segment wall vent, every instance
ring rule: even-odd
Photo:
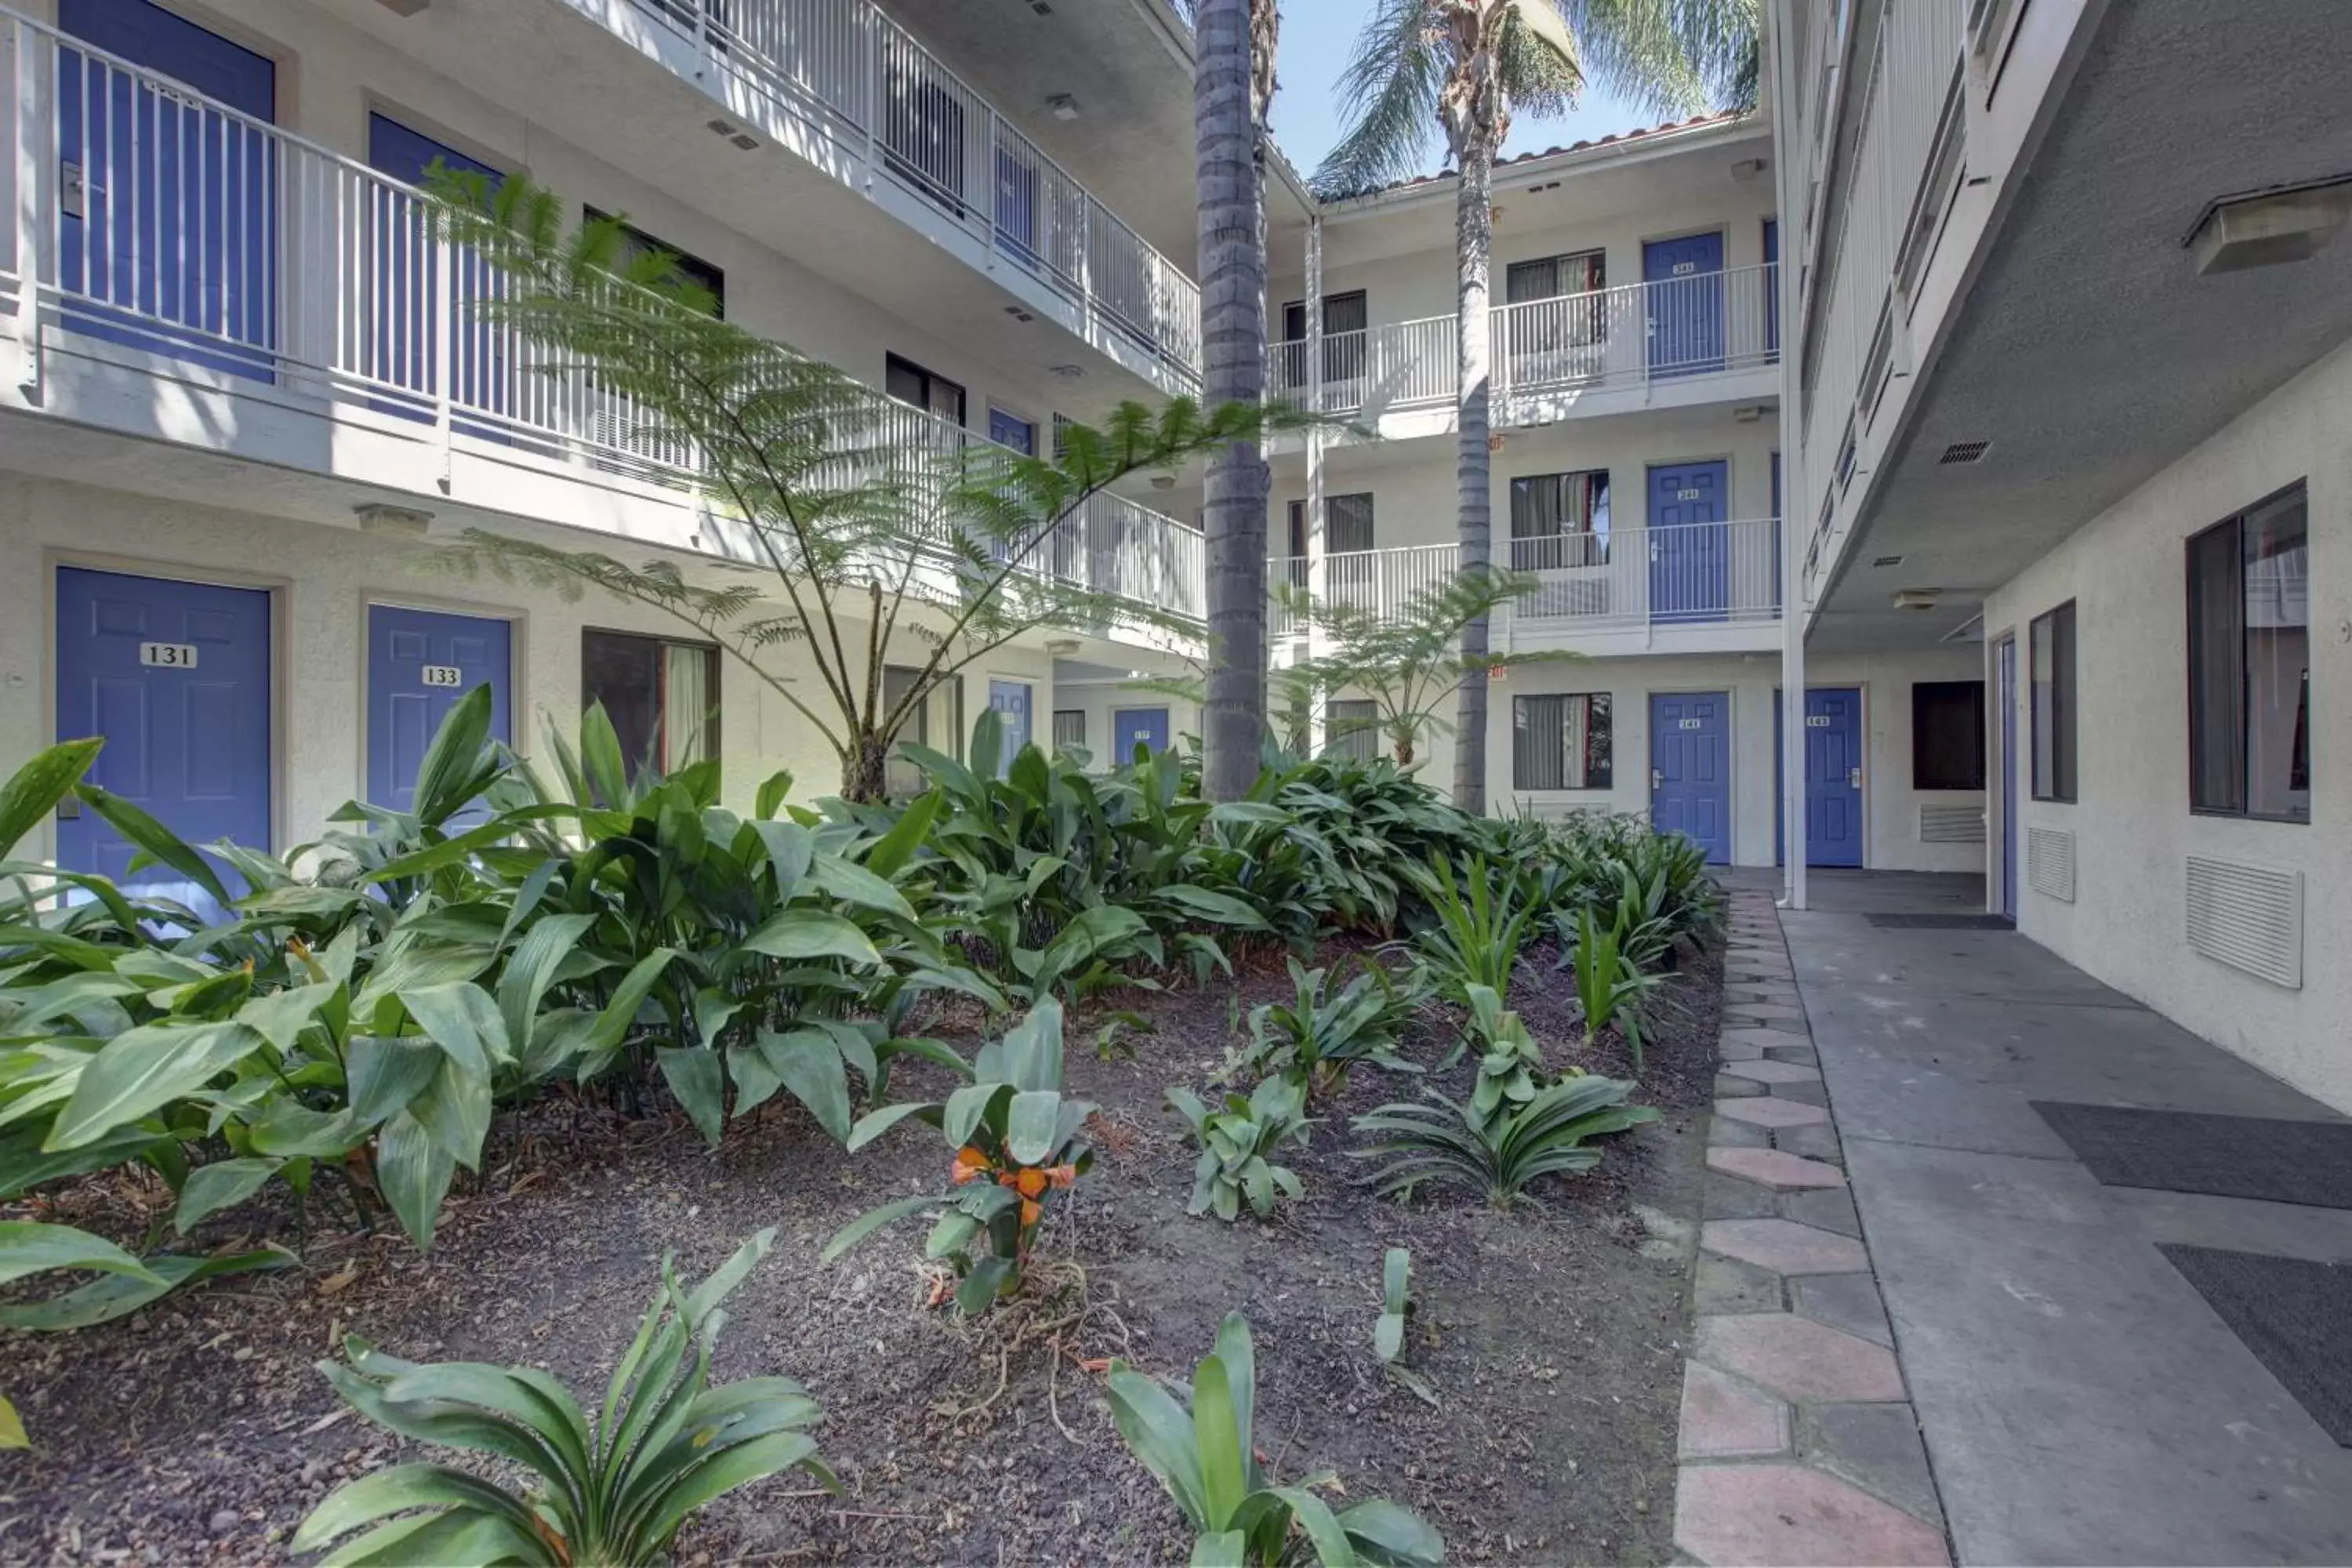
[[[2070,903],[2075,900],[2075,876],[2074,835],[2069,830],[2031,826],[2027,830],[2028,882],[2037,891],[2054,900]]]
[[[1986,840],[1986,808],[1980,805],[1922,804],[1919,808],[1918,837],[1921,842],[1934,844],[1983,844]]]
[[[1937,458],[1940,466],[1972,464],[1980,460],[1989,449],[1990,440],[1974,440],[1951,443]]]
[[[2254,866],[2196,855],[2186,858],[2187,940],[2194,951],[2286,988],[2301,989],[2303,966],[2304,880],[2301,871]]]

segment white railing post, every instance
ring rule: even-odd
[[[20,388],[29,402],[38,405],[43,397],[43,360],[40,339],[41,285],[57,279],[58,149],[51,133],[54,122],[55,49],[22,19],[8,19],[15,106],[13,132],[15,268],[19,281],[13,324],[21,356]]]
[[[458,381],[456,362],[457,337],[454,325],[457,310],[453,247],[446,224],[436,216],[433,224],[435,320],[433,323],[436,355],[430,380],[435,402],[435,424],[440,483],[446,490],[452,479],[452,433],[454,406]]]
[[[880,14],[869,5],[859,8],[861,68],[866,100],[862,127],[864,134],[863,184],[869,195],[874,189],[877,174],[878,125],[887,110],[887,84],[884,79],[881,36],[882,25]]]

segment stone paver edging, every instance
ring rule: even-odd
[[[1675,1538],[1679,1553],[1698,1564],[1880,1564],[1949,1568],[1946,1532],[1921,1439],[1845,1178],[1841,1150],[1771,895],[1743,890],[1730,892],[1725,1016],[1696,1284],[1696,1325],[1682,1400]]]

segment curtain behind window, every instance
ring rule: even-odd
[[[663,649],[663,767],[667,773],[717,754],[717,721],[711,650],[693,646],[666,645]]]

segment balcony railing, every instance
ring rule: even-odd
[[[1535,585],[1508,609],[1508,618],[1525,629],[1552,632],[1772,622],[1780,618],[1780,521],[1759,519],[1615,529],[1605,533],[1571,533],[1496,541],[1496,563],[1535,578]],[[1415,595],[1454,575],[1458,547],[1439,544],[1329,555],[1325,561],[1326,597],[1393,618]],[[1306,585],[1309,564],[1306,558],[1277,558],[1268,566],[1271,580]],[[1306,636],[1304,618],[1276,611],[1276,635]]]
[[[903,28],[866,0],[633,0],[637,8],[680,32],[750,87],[864,160],[867,168],[904,187],[987,245],[997,258],[1029,272],[1087,310],[1093,320],[1159,359],[1189,383],[1201,369],[1199,289]]]
[[[1591,388],[1638,385],[1765,367],[1778,360],[1777,266],[1768,264],[1492,307],[1489,313],[1492,383],[1498,403]],[[1322,341],[1320,410],[1328,413],[1381,412],[1452,404],[1457,388],[1457,317],[1447,315],[1328,335]],[[1292,339],[1270,346],[1269,378],[1273,391],[1304,400],[1310,396],[1315,377],[1308,342]]]
[[[6,136],[0,195],[0,307],[13,305],[18,337],[40,353],[43,332],[59,332],[88,356],[296,410],[423,438],[445,457],[454,445],[604,486],[695,490],[702,464],[690,445],[583,369],[552,365],[538,347],[481,312],[506,284],[478,255],[439,236],[424,193],[27,18],[0,9],[0,131]],[[1199,531],[1106,493],[1066,519],[1024,567],[1184,615],[1202,614],[1204,553]],[[877,394],[852,444],[886,463],[961,453],[981,437]]]

